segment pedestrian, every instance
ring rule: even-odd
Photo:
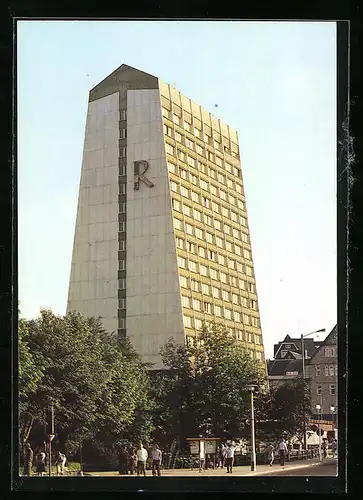
[[[155,444],[152,451],[152,473],[155,478],[156,475],[159,476],[161,475],[160,470],[161,463],[162,457],[162,453],[157,444]]]
[[[235,447],[233,445],[229,444],[228,445],[226,451],[226,457],[227,473],[232,473],[232,469],[234,460]]]
[[[24,475],[27,476],[31,476],[32,472],[33,458],[34,454],[30,444],[28,441],[25,446],[24,459]]]
[[[281,466],[284,466],[285,462],[285,457],[288,451],[286,443],[284,438],[281,438],[280,443],[279,441],[278,447],[280,463]]]
[[[66,456],[64,453],[58,452],[57,458],[56,459],[57,471],[57,475],[64,475],[67,469],[66,466],[67,461]]]
[[[39,451],[36,456],[36,471],[39,476],[43,476],[46,471],[46,453],[43,451],[39,450]]]
[[[221,457],[222,467],[224,468],[226,463],[226,459],[227,447],[223,444],[222,443],[221,450]]]
[[[324,438],[322,444],[323,458],[324,460],[327,456],[327,451],[328,445],[327,440],[328,439]]]
[[[127,474],[128,471],[127,468],[128,463],[127,465],[128,460],[127,451],[125,447],[122,447],[119,453],[118,461],[119,463],[119,474],[122,475]]]
[[[334,459],[336,457],[337,449],[337,440],[334,438],[333,437],[332,444],[332,453]]]
[[[129,474],[133,475],[135,468],[136,457],[136,453],[135,449],[131,446],[128,451],[127,462],[127,474]]]
[[[146,475],[146,462],[148,458],[148,453],[147,451],[143,446],[141,442],[136,453],[137,463],[137,473],[138,477],[142,472],[145,477]]]
[[[274,461],[275,453],[274,454],[275,449],[273,445],[271,444],[266,448],[265,452],[267,456],[267,461],[271,467]]]

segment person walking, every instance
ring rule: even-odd
[[[57,459],[56,458],[57,471],[57,475],[64,475],[64,474],[66,471],[66,466],[67,460],[65,454],[58,452]]]
[[[130,447],[128,451],[127,462],[127,474],[133,475],[133,474],[135,470],[136,456],[136,452],[134,448],[135,447]]]
[[[34,455],[33,451],[29,442],[27,442],[25,446],[24,459],[24,475],[27,476],[31,476],[32,472],[33,459]]]
[[[233,464],[234,460],[235,447],[233,445],[229,444],[228,445],[226,451],[226,457],[227,473],[232,473]]]
[[[46,471],[46,453],[43,451],[39,450],[39,451],[36,457],[36,471],[39,476],[43,476]]]
[[[119,464],[119,474],[122,475],[127,474],[128,470],[127,471],[128,459],[127,451],[125,447],[122,447],[120,451],[118,459]]]
[[[136,453],[137,463],[137,476],[139,476],[142,472],[145,477],[146,475],[146,464],[148,457],[148,453],[147,451],[143,446],[141,442]]]
[[[273,445],[271,444],[266,448],[265,452],[267,457],[267,462],[268,462],[271,467],[274,461],[275,455],[275,449]]]
[[[288,450],[287,447],[284,437],[283,439],[282,437],[278,445],[278,450],[279,454],[280,464],[282,466],[284,466],[285,462],[285,458]]]
[[[162,453],[157,444],[155,444],[152,451],[152,473],[155,478],[156,474],[157,476],[161,475],[160,471],[160,467],[162,458]]]
[[[224,468],[226,463],[226,461],[227,447],[223,444],[222,443],[221,450],[221,458],[222,468]]]
[[[323,459],[325,459],[327,457],[327,453],[328,443],[326,438],[324,438],[322,444]]]
[[[337,440],[334,438],[333,437],[332,444],[332,452],[333,458],[335,458],[337,453]]]

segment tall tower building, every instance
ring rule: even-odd
[[[150,75],[126,65],[122,65],[90,91],[86,127],[67,309],[79,311],[88,316],[102,316],[105,329],[128,336],[139,354],[156,369],[163,368],[159,351],[171,336],[179,343],[194,342],[204,321],[224,324],[237,341],[244,343],[256,360],[265,361],[241,166],[237,132],[169,85]]]

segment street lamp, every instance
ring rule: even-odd
[[[256,468],[256,456],[255,435],[255,427],[254,406],[254,395],[255,387],[254,385],[250,385],[246,387],[250,394],[251,417],[251,471],[254,471]]]
[[[304,338],[311,335],[312,335],[316,333],[321,333],[327,331],[325,330],[327,329],[323,328],[306,334],[301,334],[301,341],[302,363],[302,377],[305,382],[305,357]],[[303,429],[303,439],[304,451],[308,450],[307,449],[306,428],[306,415],[305,408],[304,408]]]
[[[318,405],[317,403],[316,408],[318,412],[319,420],[318,430],[319,442],[319,458],[320,462],[322,460],[321,453],[321,415],[322,407],[319,403]]]
[[[333,432],[334,430],[334,415],[335,409],[336,409],[334,405],[333,404],[330,408],[331,414],[332,430]]]
[[[49,458],[48,462],[49,472],[49,476],[53,475],[52,474],[51,470],[52,464],[52,442],[55,436],[54,429],[54,405],[52,402],[50,406],[51,412],[51,427],[50,432],[48,436],[49,442]]]

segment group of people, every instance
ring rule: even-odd
[[[265,452],[267,456],[267,462],[268,460],[270,466],[272,466],[275,459],[275,449],[278,453],[280,464],[282,466],[284,466],[287,454],[288,454],[288,449],[287,444],[284,438],[281,438],[278,444],[276,449],[274,445],[271,444],[267,446]]]
[[[119,459],[119,471],[120,475],[134,475],[135,469],[138,476],[142,475],[146,476],[147,463],[149,456],[148,452],[141,442],[137,449],[133,447],[129,448],[125,447],[121,449]],[[158,445],[156,444],[152,447],[151,454],[151,459],[152,473],[153,477],[161,475],[160,469],[162,461],[162,453]]]
[[[35,464],[35,473],[39,476],[44,476],[46,473],[46,467],[48,464],[48,457],[45,448],[39,448],[34,455],[34,453],[29,442],[25,443],[24,462],[24,476],[31,476],[33,472],[33,467]],[[57,468],[57,475],[64,475],[67,470],[67,459],[64,453],[59,452],[54,456],[54,464]]]

